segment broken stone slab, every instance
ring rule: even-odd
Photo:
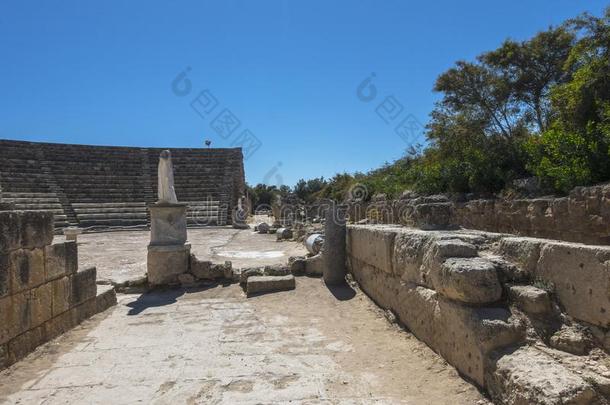
[[[441,266],[440,271],[437,272],[433,271],[430,275],[434,289],[444,296],[454,300],[472,304],[477,304],[492,303],[498,301],[502,296],[502,287],[499,281],[496,269],[493,263],[483,258],[448,258]]]
[[[268,292],[291,290],[295,288],[295,279],[293,275],[288,275],[284,276],[253,276],[248,278],[246,288],[247,296]]]
[[[515,349],[507,350],[499,353],[491,362],[490,370],[486,375],[486,385],[493,399],[498,403],[510,405],[532,404],[549,405],[558,405],[562,404],[581,405],[596,403],[595,400],[601,399],[591,384],[580,375],[570,370],[550,356],[531,346],[525,346]]]
[[[242,269],[240,274],[239,279],[240,284],[246,284],[249,277],[256,276],[283,276],[291,274],[290,268],[286,266],[280,265],[271,265],[267,266],[261,267]]]
[[[509,297],[513,303],[514,302],[517,307],[526,313],[532,315],[542,315],[550,313],[552,310],[552,305],[550,297],[547,291],[541,289],[530,285],[516,285],[509,287]]]
[[[291,273],[296,276],[304,275],[305,274],[306,264],[306,258],[303,256],[291,256],[288,261],[290,270]]]

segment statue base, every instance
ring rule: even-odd
[[[168,203],[158,202],[149,206],[151,221],[151,236],[147,258],[147,276],[149,284],[153,286],[178,283],[178,276],[189,271],[191,245],[187,243],[187,232],[186,213],[187,205],[182,203]]]
[[[187,204],[181,203],[157,203],[149,205],[150,216],[151,220],[151,245],[183,245],[187,240],[187,229],[186,216]]]
[[[184,244],[182,245],[149,245],[147,259],[147,275],[148,283],[152,286],[174,284],[178,284],[178,275],[188,272],[189,268],[190,254],[191,244]]]

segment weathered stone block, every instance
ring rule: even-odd
[[[35,288],[30,291],[31,313],[31,326],[36,327],[41,325],[45,322],[52,318],[53,289],[51,284],[47,283]]]
[[[46,280],[49,281],[68,275],[75,273],[78,269],[78,259],[77,246],[74,241],[70,241],[66,242],[53,244],[45,248],[45,262]]]
[[[580,376],[568,369],[548,355],[531,346],[526,346],[513,350],[508,350],[500,354],[492,363],[486,376],[487,387],[494,401],[501,404],[515,405],[528,404],[555,405],[564,404],[578,405],[593,404],[597,396],[592,386]]]
[[[11,292],[15,293],[29,289],[42,284],[45,282],[44,251],[40,248],[35,249],[20,249],[12,251],[9,256],[11,284]]]
[[[404,282],[410,282],[422,285],[426,284],[422,275],[421,266],[425,255],[433,238],[432,234],[425,232],[401,232],[397,233],[394,242],[393,257],[392,255],[393,265],[393,273],[401,278]]]
[[[95,297],[85,301],[71,309],[73,319],[76,319],[76,323],[78,324],[96,314],[97,308],[97,302]]]
[[[1,298],[10,294],[10,275],[9,258],[9,254],[0,254],[0,298]]]
[[[84,270],[79,271],[72,276],[70,282],[71,288],[71,292],[70,296],[71,300],[71,306],[77,305],[96,296],[97,289],[96,280],[96,267],[92,267]]]
[[[46,341],[45,329],[41,326],[28,330],[28,331],[18,336],[8,343],[8,355],[9,363],[12,364],[18,361],[34,350],[38,346]]]
[[[44,324],[45,333],[48,339],[52,339],[64,333],[72,328],[77,324],[75,315],[77,315],[69,310],[53,318]]]
[[[548,292],[533,286],[526,285],[524,286],[511,286],[509,289],[509,296],[516,306],[525,312],[532,315],[539,315],[548,314],[552,309],[551,301]]]
[[[67,276],[54,280],[49,283],[52,287],[52,293],[53,297],[52,302],[52,313],[54,317],[59,315],[70,309],[71,301],[72,303],[71,294],[72,290],[71,283],[72,277]]]
[[[392,256],[394,245],[394,239],[396,236],[396,227],[388,226],[369,226],[351,225],[348,231],[349,234],[348,253],[357,259],[363,261],[384,271],[392,274]]]
[[[9,366],[8,349],[8,345],[6,344],[0,344],[0,370]]]
[[[540,248],[544,240],[524,237],[505,237],[507,238],[502,238],[499,244],[499,253],[506,258],[518,265],[530,276],[534,274],[536,270],[538,260],[540,256]]]
[[[498,301],[502,295],[502,288],[498,278],[497,271],[494,265],[490,261],[480,258],[448,258],[441,266],[439,272],[433,271],[429,274],[435,290],[446,297],[466,303],[477,304],[492,303]]]
[[[18,293],[11,296],[12,304],[11,303],[12,310],[10,323],[13,330],[12,334],[15,336],[24,332],[31,328],[31,317],[32,313],[31,308],[30,291],[25,291]]]
[[[13,309],[12,308],[13,303],[11,297],[0,298],[0,345],[4,344],[14,337],[15,333],[15,329],[12,320]]]
[[[210,280],[220,278],[222,277],[222,274],[217,273],[212,275],[212,261],[202,261],[197,258],[194,254],[190,254],[190,272],[198,279],[203,279]]]
[[[610,328],[610,265],[610,247],[591,246],[572,243],[549,242],[542,247],[536,273],[536,277],[550,283],[554,286],[557,298],[568,314],[576,318],[601,327]]]
[[[0,254],[7,253],[12,250],[17,249],[21,247],[21,218],[16,211],[0,211]]]
[[[182,245],[187,241],[186,204],[161,204],[157,203],[149,205],[151,220],[151,245]]]
[[[174,284],[178,283],[178,275],[189,271],[190,244],[185,245],[167,246],[157,246],[149,245],[148,249],[147,268],[148,270],[147,275],[149,284],[154,285]]]
[[[21,236],[21,247],[29,249],[38,248],[42,248],[52,243],[54,232],[53,214],[51,212],[31,211],[20,211],[21,222],[20,226]]]
[[[112,286],[98,286],[98,292],[96,298],[96,313],[102,312],[111,307],[117,304],[117,300],[115,288]]]
[[[253,276],[248,278],[246,290],[248,296],[260,293],[269,292],[290,290],[295,288],[295,279],[293,275],[287,275],[285,276]]]
[[[549,340],[550,346],[561,351],[577,355],[584,355],[588,353],[592,346],[591,339],[586,335],[584,331],[574,327],[563,326],[562,328],[553,334]]]
[[[415,204],[412,215],[414,224],[421,229],[427,230],[442,229],[448,229],[455,226],[454,205],[450,202],[440,202],[436,203]]]

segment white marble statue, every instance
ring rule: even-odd
[[[174,187],[174,183],[173,166],[171,160],[171,154],[169,150],[163,150],[160,155],[158,170],[158,202],[163,203],[171,203],[173,204],[178,203]]]

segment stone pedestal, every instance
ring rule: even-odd
[[[172,284],[177,283],[179,275],[188,272],[189,266],[190,249],[191,245],[187,243],[186,212],[187,204],[180,204],[156,203],[149,206],[151,221],[151,240],[148,247],[147,266],[147,275],[149,284],[156,285]]]
[[[151,220],[151,245],[183,245],[187,240],[187,232],[186,215],[187,205],[182,203],[172,204],[157,203],[149,205]]]
[[[191,244],[185,244],[183,245],[161,245],[157,246],[153,245],[148,246],[147,264],[148,278],[149,285],[165,285],[178,283],[178,276],[187,272],[189,267],[190,250]]]

